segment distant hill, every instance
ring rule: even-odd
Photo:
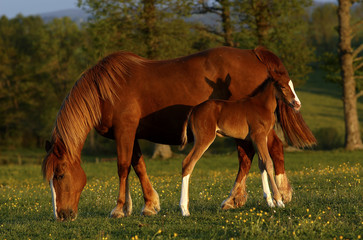
[[[83,10],[78,8],[74,8],[70,9],[67,9],[56,11],[37,14],[37,15],[41,16],[44,21],[47,22],[51,21],[55,18],[69,17],[75,22],[79,24],[87,21],[87,20],[90,16],[90,14],[89,14]],[[208,13],[206,14],[194,14],[186,19],[187,22],[200,22],[206,25],[211,26],[215,25],[218,22],[219,18],[216,14]]]
[[[56,11],[37,14],[38,15],[42,17],[45,22],[48,22],[54,19],[54,18],[69,17],[74,21],[79,24],[80,24],[87,21],[87,20],[90,16],[90,14],[79,8],[70,8],[72,9],[67,9]],[[211,13],[206,13],[208,14],[194,14],[186,19],[187,22],[200,22],[208,26],[213,26],[217,24],[220,19],[218,18],[220,17],[215,14]],[[312,6],[308,8],[309,16],[315,8],[323,4],[328,3],[326,2],[315,1]]]
[[[79,24],[83,22],[86,22],[88,18],[90,15],[83,10],[78,8],[74,8],[70,9],[67,9],[56,11],[38,14],[38,15],[42,17],[42,19],[46,22],[52,21],[55,18],[69,17],[70,18],[75,22]]]

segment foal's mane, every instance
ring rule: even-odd
[[[274,84],[276,87],[276,84],[274,83],[274,79],[270,77],[268,77],[265,81],[260,84],[253,92],[248,95],[248,98],[250,98],[255,96],[264,91],[269,84]]]
[[[59,141],[64,144],[65,150],[70,156],[71,161],[73,161],[77,150],[85,140],[86,136],[93,127],[100,123],[101,117],[101,101],[108,101],[113,105],[117,97],[117,92],[120,87],[128,81],[127,77],[135,66],[140,65],[147,60],[128,52],[116,52],[102,59],[95,65],[84,72],[74,85],[64,100],[57,115],[54,128],[52,134],[52,144]],[[47,165],[46,161],[50,158],[45,157],[43,165]]]

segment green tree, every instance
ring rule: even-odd
[[[84,66],[79,67],[81,37],[77,25],[66,18],[62,19],[57,19],[47,24],[39,17],[24,17],[19,15],[13,19],[8,20],[5,16],[0,19],[0,67],[0,116],[0,143],[16,146],[42,146],[45,138],[49,137],[55,116],[62,101]]]
[[[233,17],[237,14],[234,14],[232,5],[232,1],[228,0],[217,0],[212,2],[207,0],[201,0],[197,6],[194,13],[200,14],[204,14],[209,13],[216,14],[219,18],[221,27],[211,26],[204,26],[204,29],[209,32],[214,34],[223,40],[222,44],[226,46],[235,46],[236,44],[234,40],[235,30],[235,26],[234,28],[235,23]]]
[[[363,50],[363,42],[354,50],[352,48],[352,39],[355,34],[355,30],[363,23],[363,19],[353,25],[352,26],[350,21],[351,15],[350,11],[352,4],[356,1],[348,0],[339,0],[338,10],[339,28],[339,42],[338,46],[341,71],[341,76],[343,84],[343,100],[345,123],[345,148],[349,150],[363,149],[362,139],[360,134],[358,116],[356,103],[358,98],[363,95],[363,90],[357,93],[356,80],[354,79],[362,79],[363,76],[355,76],[355,72],[356,72],[363,67],[363,57],[359,57],[359,55]],[[353,62],[357,62],[356,66]]]
[[[1,18],[0,27],[0,35],[3,55],[0,73],[0,110],[2,118],[0,119],[1,133],[1,139],[13,145],[19,145],[23,143],[29,143],[33,136],[37,137],[35,126],[38,122],[31,117],[41,107],[43,92],[41,80],[44,80],[44,68],[41,67],[46,60],[45,47],[44,42],[47,41],[47,34],[45,30],[43,20],[39,17],[24,17],[19,14],[16,18],[9,20],[4,17]]]
[[[90,26],[91,31],[94,37],[95,46],[102,50],[99,55],[104,55],[112,51],[123,50],[131,51],[146,57],[162,59],[180,56],[193,52],[192,35],[190,31],[190,25],[184,21],[182,17],[190,12],[189,2],[185,0],[134,1],[128,0],[79,0],[78,5],[90,13],[91,13]]]
[[[328,3],[317,6],[314,10],[311,15],[311,19],[309,23],[309,38],[312,45],[316,47],[317,56],[323,54],[326,52],[332,52],[336,51],[336,47],[338,40],[338,34],[337,30],[338,20],[336,12],[337,12],[337,5],[333,3]]]
[[[298,85],[302,84],[306,81],[307,75],[312,69],[308,64],[314,60],[314,53],[312,48],[308,43],[307,39],[308,31],[308,21],[307,7],[311,5],[312,1],[308,0],[281,1],[277,0],[251,0],[249,1],[235,1],[239,14],[241,34],[239,34],[240,47],[253,48],[257,45],[263,45],[277,54],[282,60],[295,84]]]

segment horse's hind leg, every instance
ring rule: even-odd
[[[138,141],[136,140],[135,140],[133,153],[132,160],[132,165],[140,181],[142,187],[144,198],[145,204],[142,210],[142,214],[145,215],[154,215],[158,213],[159,210],[160,212],[160,207],[159,196],[152,186],[152,185],[148,177],[145,164]]]
[[[204,134],[202,138],[199,136],[194,136],[195,143],[191,151],[183,161],[182,166],[182,184],[180,204],[181,211],[183,216],[190,216],[188,207],[189,203],[189,179],[194,167],[197,162],[212,143],[215,138],[215,129],[213,133],[212,131],[208,134]]]
[[[253,145],[251,141],[240,140],[236,139],[238,154],[239,164],[239,168],[235,183],[230,193],[229,197],[222,202],[221,208],[224,210],[237,208],[242,206],[247,202],[246,181],[247,175],[251,167],[251,165],[255,151]]]
[[[282,142],[278,137],[274,130],[272,130],[269,135],[268,138],[268,144],[269,152],[273,161],[275,170],[275,174],[276,182],[278,189],[282,196],[283,202],[287,203],[291,201],[292,195],[292,189],[288,179],[286,175],[284,164],[283,144]]]
[[[283,204],[281,195],[278,190],[274,177],[274,170],[272,160],[269,154],[267,146],[267,141],[266,136],[262,135],[257,136],[253,137],[253,141],[254,141],[256,145],[259,158],[259,165],[261,173],[262,182],[264,194],[264,198],[265,197],[267,202],[270,207],[274,207],[275,206],[271,198],[271,194],[269,188],[268,181],[269,179],[273,191],[273,195],[278,207],[284,207],[284,204]],[[267,178],[268,175],[268,179]]]

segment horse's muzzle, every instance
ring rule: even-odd
[[[76,219],[77,217],[77,213],[75,212],[71,209],[66,209],[64,210],[60,210],[60,212],[58,214],[58,219],[56,220],[63,221],[72,221]]]

